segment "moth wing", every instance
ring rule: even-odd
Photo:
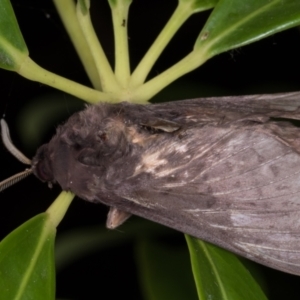
[[[180,112],[179,116],[183,116],[186,112],[190,116],[195,116],[199,117],[204,111],[213,112],[215,118],[226,116],[232,111],[235,115],[263,114],[266,116],[271,116],[283,118],[300,119],[300,92],[292,92],[288,93],[266,94],[239,96],[230,96],[218,97],[200,98],[178,101],[174,101],[167,103],[155,104],[147,107],[160,112],[162,115],[167,116],[171,109]],[[176,120],[176,117],[172,116],[172,120]]]
[[[157,148],[145,154],[136,168],[134,174],[115,190],[118,196],[129,201],[123,208],[128,209],[133,213],[221,246],[236,253],[271,267],[291,273],[300,275],[300,154],[287,140],[273,134],[272,130],[266,127],[248,128],[212,128],[198,128],[194,138],[182,137],[177,145],[164,145],[164,149],[157,154]],[[299,140],[300,134],[294,138]]]

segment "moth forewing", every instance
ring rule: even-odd
[[[108,228],[115,228],[126,220],[132,213],[216,244],[241,255],[271,267],[300,276],[300,130],[291,120],[299,120],[300,97],[298,93],[196,99],[143,106],[124,102],[119,104],[100,104],[88,107],[83,111],[73,115],[57,132],[50,142],[39,149],[32,163],[34,174],[43,181],[56,182],[65,190],[69,190],[87,201],[103,203],[111,207],[107,223]]]
[[[300,139],[298,128],[286,127],[287,138],[275,135],[278,130],[276,123],[243,125],[230,123],[228,126],[220,125],[187,130],[176,145],[181,149],[180,144],[187,145],[185,154],[170,149],[171,142],[167,139],[151,150],[151,154],[161,150],[160,161],[166,161],[164,165],[158,165],[158,169],[146,167],[147,160],[143,162],[145,167],[138,167],[143,171],[128,179],[116,191],[117,195],[129,199],[128,206],[134,204],[134,213],[219,245],[241,255],[272,267],[294,274],[300,274],[300,223],[299,219],[300,198],[300,157],[298,151],[288,144],[289,137],[293,132],[294,142]],[[135,186],[130,192],[122,187]]]

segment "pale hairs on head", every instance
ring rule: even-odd
[[[29,159],[16,148],[12,142],[11,139],[8,126],[4,119],[1,119],[1,135],[3,143],[9,152],[18,159],[18,160],[27,165],[31,165],[31,160]],[[31,168],[25,170],[10,177],[0,182],[0,192],[5,189],[26,177],[33,172]]]

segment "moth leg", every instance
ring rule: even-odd
[[[120,210],[115,207],[110,207],[110,209],[107,217],[106,226],[109,229],[114,229],[123,224],[131,215],[130,213]]]

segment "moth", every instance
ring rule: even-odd
[[[115,228],[121,224],[132,214],[154,221],[220,246],[242,256],[273,268],[300,276],[300,128],[296,125],[300,117],[300,92],[293,93],[193,99],[159,104],[141,105],[124,102],[117,104],[101,103],[89,106],[83,111],[75,114],[63,125],[58,127],[56,133],[49,143],[41,146],[32,161],[22,158],[23,162],[31,164],[31,168],[1,183],[3,188],[31,172],[44,182],[51,184],[58,183],[63,190],[71,191],[84,200],[104,204],[110,207],[107,224],[108,228]],[[2,139],[17,157],[23,156],[12,145],[6,123],[2,120]]]

